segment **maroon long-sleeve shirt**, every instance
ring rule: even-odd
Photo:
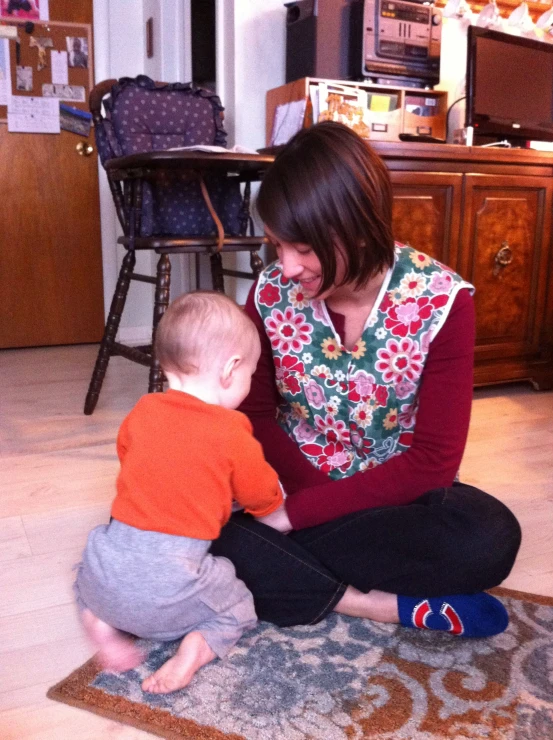
[[[408,450],[376,467],[335,481],[314,467],[276,421],[276,411],[281,399],[276,386],[274,366],[270,343],[255,305],[255,284],[248,297],[245,309],[258,328],[262,350],[249,395],[240,408],[252,421],[255,436],[262,445],[266,458],[277,472],[287,493],[286,509],[293,527],[297,529],[313,526],[361,509],[406,504],[433,488],[451,485],[458,471],[467,439],[472,399],[475,328],[474,303],[468,290],[463,289],[457,294],[445,323],[431,343],[419,388],[419,403],[412,445]],[[328,311],[338,335],[343,335],[345,316]]]

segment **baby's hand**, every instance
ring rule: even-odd
[[[257,517],[257,520],[271,527],[284,534],[288,534],[293,528],[287,514],[287,513],[283,503],[280,507],[273,512],[263,517]]]

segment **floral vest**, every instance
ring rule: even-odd
[[[419,386],[431,342],[445,321],[458,290],[464,287],[474,291],[474,287],[441,263],[411,248],[396,245],[394,266],[388,273],[360,338],[350,352],[345,348],[333,326],[324,301],[306,299],[300,284],[284,277],[278,262],[270,264],[260,276],[255,300],[272,348],[278,389],[282,399],[278,414],[278,422],[313,465],[335,479],[369,469],[405,451],[411,445],[416,418]]]

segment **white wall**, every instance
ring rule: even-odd
[[[265,146],[265,96],[268,89],[284,84],[285,80],[285,27],[286,9],[282,0],[217,0],[217,90],[226,109],[225,125],[230,135],[230,144],[236,143],[256,149]]]
[[[265,146],[265,99],[267,90],[285,84],[285,26],[286,10],[282,0],[217,0],[217,91],[225,108],[225,126],[229,134],[229,146],[236,144],[257,149]],[[233,287],[234,297],[242,304],[252,283],[246,280],[238,280]],[[248,255],[238,253],[236,260],[237,269],[249,270]]]

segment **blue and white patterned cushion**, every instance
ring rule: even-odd
[[[204,144],[226,146],[226,136],[220,115],[223,109],[219,99],[213,92],[188,84],[175,83],[157,87],[154,81],[144,75],[135,79],[122,77],[112,89],[111,95],[105,102],[105,117],[95,130],[97,146],[103,164],[114,157],[178,147]],[[172,178],[144,184],[141,232],[141,236],[164,235],[210,236],[217,234],[215,225],[202,196],[198,182],[188,179],[184,173],[181,179]],[[214,207],[228,235],[240,234],[240,211],[242,201],[239,182],[215,175],[204,178]]]

